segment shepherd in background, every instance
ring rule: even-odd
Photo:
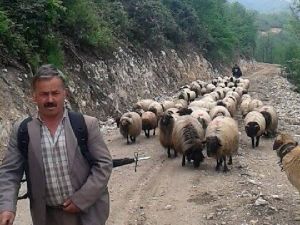
[[[242,72],[240,68],[236,63],[232,69],[232,75],[236,78],[238,78],[242,76]]]

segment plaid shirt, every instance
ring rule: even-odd
[[[41,140],[42,156],[44,165],[44,169],[46,178],[46,204],[49,206],[59,206],[63,204],[66,199],[70,197],[73,193],[69,172],[69,166],[67,154],[65,135],[64,127],[64,123],[68,115],[66,109],[62,120],[58,126],[54,136],[52,136],[49,130],[45,124],[41,120]]]

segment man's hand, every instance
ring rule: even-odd
[[[73,200],[68,199],[64,202],[63,206],[63,210],[66,212],[73,213],[79,213],[81,211],[80,208],[77,207],[72,201]]]
[[[15,214],[13,212],[7,211],[3,211],[5,212],[0,213],[0,225],[12,225],[15,217]]]

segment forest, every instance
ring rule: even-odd
[[[276,14],[261,14],[255,11],[248,10],[237,2],[230,3],[225,0],[13,0],[1,0],[0,5],[0,64],[8,65],[15,61],[24,65],[29,65],[33,70],[43,63],[52,63],[60,67],[64,66],[66,56],[65,47],[70,41],[77,49],[101,58],[111,57],[114,50],[121,46],[137,49],[149,49],[154,52],[167,48],[172,48],[184,53],[186,49],[193,49],[201,54],[214,64],[232,65],[238,58],[254,59],[258,61],[282,64],[295,80],[300,80],[300,46],[299,42],[300,32],[299,12],[300,0],[295,0],[289,12],[284,12]],[[274,27],[280,29],[279,33],[268,32]]]
[[[63,67],[64,59],[64,47],[66,40],[71,40],[77,48],[89,50],[99,56],[107,57],[117,46],[130,45],[139,48],[146,48],[155,51],[166,48],[173,48],[182,52],[187,48],[192,48],[201,53],[211,61],[228,63],[234,60],[237,53],[249,58],[253,56],[253,50],[255,45],[256,29],[254,25],[254,13],[248,11],[238,3],[230,4],[222,0],[94,0],[17,0],[13,1],[3,0],[0,4],[0,56],[3,64],[7,56],[13,57],[22,62],[35,67],[44,62],[49,62]]]

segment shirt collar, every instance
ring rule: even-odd
[[[68,118],[68,110],[66,108],[65,106],[63,116],[61,120],[62,121],[64,121],[65,118]],[[41,118],[39,113],[37,112],[34,117],[35,118],[41,123],[43,123],[43,120]]]

